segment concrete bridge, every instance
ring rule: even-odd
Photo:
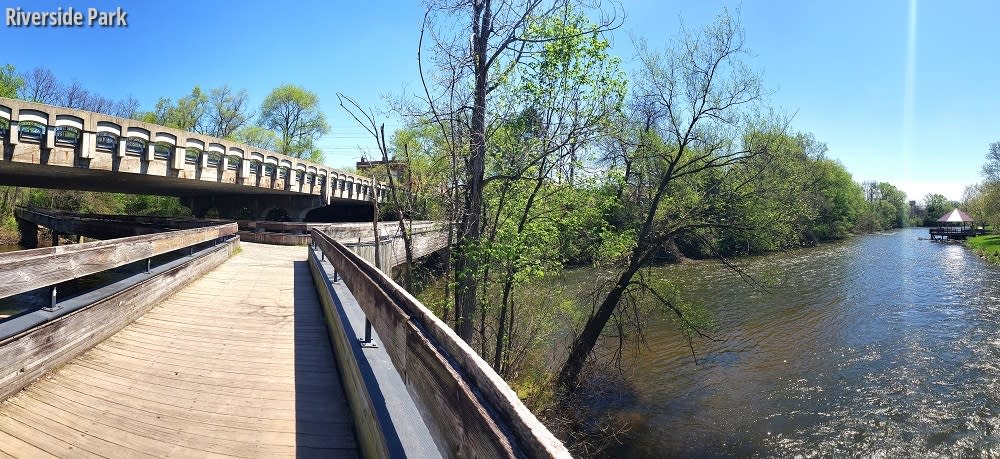
[[[370,206],[371,201],[384,199],[386,187],[367,178],[339,172],[325,166],[236,142],[138,121],[89,112],[0,97],[0,138],[3,154],[0,163],[0,184],[22,186],[177,196],[200,218],[214,208],[221,217],[264,220],[271,210],[282,209],[294,221],[305,221],[310,211],[332,205],[346,212]]]
[[[241,242],[235,222],[0,254],[0,299],[41,289],[52,297],[51,306],[0,321],[0,456],[35,457],[235,456],[244,457],[306,456],[336,457],[569,457],[565,448],[523,405],[514,392],[474,351],[418,301],[360,255],[319,228],[310,228],[310,246],[276,246]],[[56,287],[72,279],[136,265],[134,275],[68,299]],[[362,341],[366,320],[373,324],[375,348]]]

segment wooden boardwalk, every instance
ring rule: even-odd
[[[225,456],[248,457],[351,457],[358,456],[351,417],[333,358],[320,306],[310,277],[305,247],[282,247],[242,243],[243,252],[185,288],[112,337],[0,404],[0,457],[202,457]]]

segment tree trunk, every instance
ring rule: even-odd
[[[635,253],[627,269],[621,273],[617,282],[604,299],[594,315],[590,317],[580,335],[575,339],[568,356],[557,377],[556,386],[560,394],[565,396],[571,394],[577,389],[579,382],[579,377],[588,357],[593,350],[605,326],[612,316],[633,277],[646,262],[652,252],[648,250],[638,249],[643,251],[642,255]]]
[[[488,85],[487,47],[492,26],[492,20],[489,2],[474,5],[473,18],[474,27],[473,48],[473,60],[475,68],[475,82],[470,130],[470,152],[468,176],[468,192],[465,205],[464,223],[456,265],[456,286],[455,293],[456,312],[459,316],[458,335],[467,341],[473,337],[473,322],[477,309],[477,277],[480,267],[477,251],[482,229],[481,222],[483,207],[483,193],[486,147],[485,116]]]

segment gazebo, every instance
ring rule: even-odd
[[[957,208],[943,215],[937,220],[941,225],[935,228],[930,229],[931,240],[958,239],[965,239],[968,237],[983,234],[983,230],[977,230],[974,225],[974,219],[964,212]]]

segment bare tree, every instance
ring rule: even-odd
[[[59,104],[62,90],[57,79],[51,70],[43,67],[37,67],[22,75],[24,83],[19,92],[19,97],[24,100],[32,102],[47,104]]]
[[[73,82],[63,88],[59,104],[68,108],[85,110],[89,108],[91,96],[90,92],[81,85],[78,81],[74,80]]]
[[[141,113],[140,110],[140,102],[132,95],[120,100],[115,103],[110,114],[122,118],[138,119]]]
[[[412,193],[408,193],[409,190],[403,190],[401,185],[396,182],[390,163],[388,142],[385,132],[384,123],[378,123],[372,110],[365,110],[353,99],[338,92],[338,98],[341,107],[351,115],[353,119],[367,131],[374,139],[381,155],[381,161],[385,166],[386,178],[389,188],[389,196],[397,213],[399,231],[403,240],[406,263],[404,267],[404,287],[408,290],[412,290],[412,280],[411,269],[413,265],[412,230],[412,221],[407,219],[404,209],[412,208],[411,202],[404,202],[406,196],[412,197]],[[377,200],[373,199],[376,215],[378,212]],[[376,247],[378,247],[378,229],[376,224]]]
[[[204,117],[204,125],[200,130],[205,133],[216,137],[225,138],[232,136],[236,131],[248,123],[248,121],[256,114],[248,109],[248,95],[245,89],[235,91],[227,85],[220,87],[214,88],[209,92],[206,113]]]

